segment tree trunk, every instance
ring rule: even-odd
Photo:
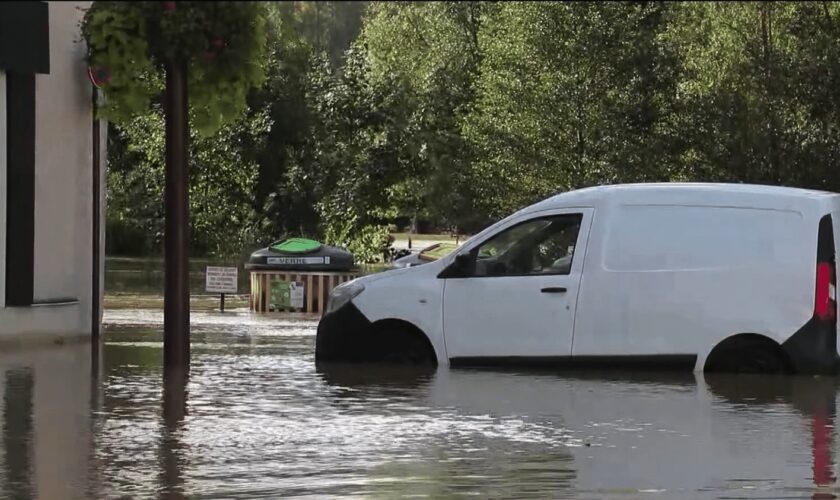
[[[187,162],[188,158],[188,113],[186,65],[180,62],[168,62],[166,69],[166,167],[165,190],[165,293],[164,316],[164,370],[187,370],[189,366],[190,350],[189,311],[188,236],[189,231]]]
[[[770,180],[775,183],[779,183],[783,180],[782,163],[779,145],[779,126],[775,111],[774,101],[776,97],[774,77],[776,76],[773,70],[772,23],[772,6],[768,3],[763,3],[760,8],[761,29],[762,37],[762,47],[764,82],[763,86],[768,120],[768,134],[769,148],[768,155]]]

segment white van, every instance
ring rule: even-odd
[[[465,365],[539,364],[553,367],[586,365],[716,371],[828,373],[838,366],[835,253],[838,243],[832,220],[840,215],[840,194],[791,188],[749,185],[668,183],[603,186],[563,193],[527,207],[482,231],[449,255],[431,263],[362,277],[335,289],[317,329],[316,361],[369,362],[381,361]]]

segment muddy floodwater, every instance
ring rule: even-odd
[[[837,440],[835,420],[839,384],[832,378],[766,378],[614,373],[566,373],[460,370],[411,371],[357,366],[315,367],[314,360],[315,321],[257,317],[246,312],[193,312],[193,365],[188,380],[176,376],[162,384],[161,311],[127,309],[106,311],[106,341],[97,356],[84,344],[0,354],[0,391],[2,395],[2,446],[0,450],[0,490],[6,498],[375,498],[424,497],[633,499],[638,498],[835,498]]]

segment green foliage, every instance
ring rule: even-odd
[[[392,239],[387,225],[359,225],[357,217],[341,217],[330,214],[325,220],[325,228],[323,240],[328,244],[343,247],[352,253],[357,263],[374,263],[382,261],[390,246]]]
[[[840,46],[840,8],[837,4],[812,2],[782,3],[751,3],[692,4],[683,6],[671,24],[669,38],[683,56],[684,71],[680,82],[680,97],[687,111],[680,119],[686,142],[684,160],[687,168],[699,176],[717,179],[776,184],[788,184],[840,191],[840,176],[837,169],[840,147],[837,86],[840,82],[840,63],[835,55]]]
[[[410,145],[415,132],[406,116],[399,113],[406,96],[406,88],[395,81],[379,82],[369,78],[367,53],[363,46],[357,45],[347,52],[345,64],[339,74],[333,74],[325,60],[320,66],[322,71],[312,74],[310,88],[315,89],[311,111],[318,119],[311,132],[312,158],[312,172],[315,176],[318,213],[323,233],[365,254],[364,260],[383,255],[377,234],[381,234],[387,219],[399,213],[401,192],[394,188],[417,172],[415,159],[418,152]]]
[[[245,107],[248,90],[264,81],[264,62],[266,22],[263,2],[108,2],[96,1],[86,13],[82,25],[82,31],[88,46],[88,60],[92,67],[105,70],[111,78],[103,84],[107,102],[100,111],[102,116],[118,123],[125,123],[139,114],[147,112],[151,101],[162,89],[163,76],[159,73],[169,64],[184,64],[188,68],[191,122],[203,136],[212,135],[226,121],[236,119]]]
[[[255,215],[251,203],[258,168],[250,152],[264,139],[268,123],[263,113],[254,113],[224,127],[208,139],[194,134],[192,139],[189,195],[191,226],[191,247],[196,255],[211,254],[220,257],[239,255],[256,241]],[[141,255],[160,252],[163,241],[163,197],[165,168],[162,114],[158,110],[140,116],[112,131],[109,148],[108,199],[108,228],[111,232],[108,239],[110,253]]]
[[[479,37],[482,59],[475,106],[464,123],[464,132],[478,156],[471,168],[485,209],[497,217],[551,194],[587,185],[616,182],[669,179],[672,156],[667,120],[674,101],[676,59],[661,39],[670,5],[610,3],[525,3],[505,3],[487,19]]]
[[[426,219],[438,230],[453,226],[470,233],[544,196],[582,186],[621,182],[692,180],[771,183],[840,190],[840,11],[840,4],[820,2],[684,3],[646,2],[375,2],[285,2],[265,4],[267,50],[247,57],[265,69],[266,82],[247,95],[248,113],[232,127],[195,147],[194,212],[201,215],[194,232],[205,248],[222,250],[222,236],[231,236],[230,249],[252,238],[266,244],[283,234],[309,236],[350,248],[361,262],[380,259],[388,244],[386,225],[409,218]],[[152,133],[160,117],[153,113],[122,128],[112,157],[110,222],[122,228],[127,239],[138,236],[128,229],[138,227],[159,238],[162,136]],[[160,91],[159,58],[148,63],[126,54],[163,53],[149,27],[115,4],[100,12],[92,9],[87,19],[101,27],[89,40],[110,48],[100,56],[128,68],[113,72],[110,89],[131,88],[136,97],[108,101],[114,113],[145,106]],[[212,92],[241,102],[245,94],[218,89]],[[193,54],[200,46],[185,44],[179,50]],[[146,29],[148,41],[137,35]]]
[[[369,77],[374,88],[393,89],[388,108],[382,112],[391,119],[387,126],[394,129],[393,135],[404,131],[403,142],[396,150],[402,176],[384,191],[390,199],[391,214],[431,218],[443,225],[474,227],[484,222],[483,217],[476,217],[476,204],[473,180],[465,174],[472,160],[471,150],[460,130],[460,124],[474,101],[474,84],[481,56],[478,44],[478,35],[487,6],[476,2],[411,2],[407,3],[379,3],[371,5],[360,43],[367,47]]]
[[[282,2],[269,4],[269,39],[268,80],[260,90],[252,95],[251,106],[256,109],[267,108],[272,125],[265,146],[259,153],[259,179],[255,195],[255,206],[262,217],[262,233],[266,238],[279,234],[297,234],[317,237],[320,233],[320,217],[315,204],[327,193],[322,168],[314,163],[318,130],[323,130],[315,102],[319,93],[326,90],[325,84],[335,76],[344,53],[361,25],[362,2]]]
[[[148,110],[151,98],[163,90],[163,85],[153,62],[149,56],[148,29],[145,16],[138,15],[138,4],[126,2],[95,2],[86,12],[82,27],[82,31],[88,46],[88,59],[90,64],[106,70],[109,77],[107,84],[108,101],[99,111],[102,116],[119,123],[123,123]]]

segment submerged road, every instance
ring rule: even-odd
[[[254,316],[246,312],[192,314],[193,366],[185,387],[167,387],[168,402],[183,411],[163,412],[161,311],[127,309],[106,312],[106,340],[96,369],[92,370],[89,345],[74,345],[0,355],[4,448],[0,456],[0,491],[3,497],[84,498],[211,497],[215,498],[344,497],[372,498],[429,497],[630,499],[635,498],[835,498],[837,436],[834,430],[839,384],[832,378],[770,378],[578,373],[563,374],[441,369],[429,371],[352,366],[316,367],[313,359],[315,323]]]

